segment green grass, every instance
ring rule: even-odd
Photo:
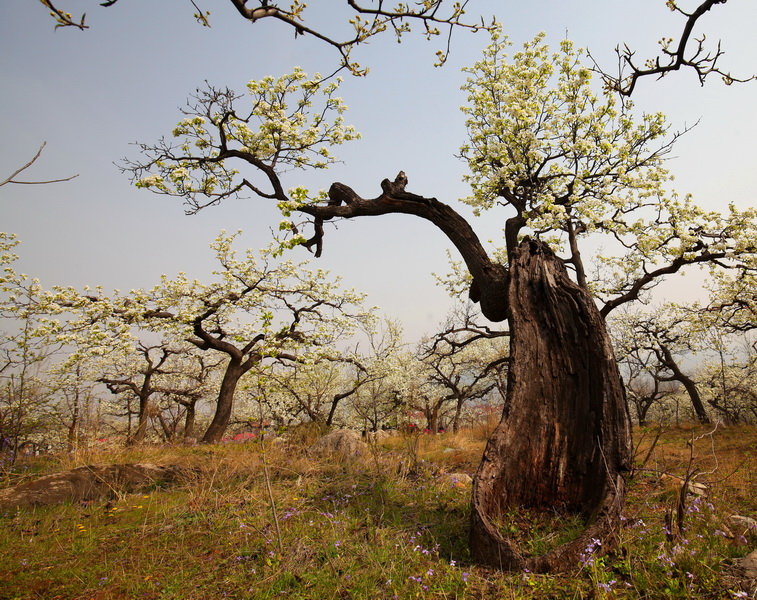
[[[255,599],[528,598],[733,598],[732,587],[722,574],[730,559],[748,553],[750,546],[718,534],[727,513],[755,514],[752,466],[757,430],[745,428],[715,432],[718,471],[707,477],[720,480],[687,516],[685,541],[669,542],[663,529],[665,515],[673,494],[654,472],[640,472],[631,484],[619,549],[603,556],[591,555],[570,574],[502,573],[471,564],[467,548],[470,489],[440,483],[439,471],[473,470],[484,443],[464,435],[425,437],[416,445],[393,439],[379,446],[365,462],[347,463],[311,458],[299,446],[268,446],[266,455],[271,481],[271,496],[267,490],[259,444],[190,448],[145,448],[95,456],[44,458],[41,473],[90,462],[127,462],[148,461],[185,464],[202,470],[195,480],[141,494],[119,494],[111,499],[0,513],[0,599],[162,599],[213,600],[217,598]],[[675,431],[664,437],[650,463],[680,473],[687,463],[686,435]],[[529,552],[538,552],[559,542],[547,523],[531,536]],[[400,478],[411,451],[428,464],[426,468]],[[696,450],[703,468],[712,466],[712,457],[703,450]],[[521,524],[529,515],[513,514],[510,521]],[[575,527],[560,527],[569,534]]]
[[[573,540],[579,536],[585,527],[585,519],[580,515],[557,510],[545,510],[530,508],[508,510],[497,519],[501,533],[515,544],[521,553],[536,556],[546,554],[557,547]]]

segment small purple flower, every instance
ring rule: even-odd
[[[612,586],[616,583],[614,579],[612,579],[606,583],[599,583],[598,582],[597,587],[606,592],[609,592],[612,588]]]
[[[582,565],[592,565],[594,562],[594,555],[598,549],[602,546],[602,542],[597,538],[592,538],[585,548],[583,553],[579,557],[580,561]]]
[[[463,582],[467,582],[469,577],[469,573],[467,572],[463,572],[461,576]]]

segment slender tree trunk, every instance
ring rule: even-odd
[[[241,377],[249,370],[250,366],[245,367],[240,359],[231,357],[229,362],[221,384],[218,399],[214,416],[212,421],[205,433],[201,441],[204,443],[216,443],[220,441],[225,433],[230,420],[233,408],[234,396],[237,385]]]
[[[427,428],[431,433],[435,434],[438,432],[439,422],[439,405],[434,405],[427,413]]]
[[[661,346],[663,363],[673,374],[670,379],[681,383],[687,391],[697,418],[701,424],[709,424],[711,421],[706,411],[696,384],[692,379],[682,372],[669,349],[665,346]]]
[[[695,382],[684,374],[681,379],[679,379],[687,391],[688,394],[695,412],[700,423],[705,424],[712,423],[705,409]]]
[[[456,435],[459,431],[460,421],[464,400],[459,398],[457,401],[456,408],[454,416],[452,426],[452,430]]]
[[[156,416],[159,422],[164,438],[165,442],[169,442],[173,439],[175,432],[175,423],[173,429],[166,420],[163,415],[159,410]]]
[[[194,434],[194,430],[196,414],[196,409],[194,403],[188,403],[186,406],[186,411],[184,429],[184,438],[185,440],[192,437]]]
[[[137,427],[133,434],[127,438],[127,445],[134,445],[142,442],[146,436],[148,424],[149,413],[149,395],[139,397],[139,403],[138,422]]]
[[[336,413],[337,408],[341,399],[340,395],[335,395],[332,399],[329,412],[325,424],[327,427],[331,427]]]
[[[501,421],[489,441],[473,485],[471,544],[472,556],[483,563],[506,569],[526,569],[537,572],[564,570],[574,567],[593,537],[602,539],[608,546],[618,522],[625,491],[624,473],[630,468],[630,422],[623,387],[606,327],[589,293],[570,280],[563,264],[542,242],[525,239],[512,256],[508,292],[511,343],[506,404]],[[559,510],[579,514],[587,523],[578,537],[542,555],[528,555],[516,542],[504,536],[496,524],[507,509]]]
[[[637,412],[638,422],[639,426],[646,426],[647,422],[646,416],[648,411],[649,405],[645,405],[637,408]]]
[[[77,432],[79,425],[79,389],[75,391],[72,411],[71,422],[68,428],[67,445],[67,451],[72,452],[76,445],[77,437]]]

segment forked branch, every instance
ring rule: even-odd
[[[675,0],[669,0],[665,3],[671,10],[685,17],[684,26],[678,43],[674,46],[672,38],[663,38],[660,42],[662,54],[654,59],[647,60],[642,68],[635,63],[635,53],[625,44],[616,48],[618,59],[618,74],[613,76],[596,67],[603,77],[607,87],[625,96],[631,96],[639,79],[648,76],[655,76],[659,79],[674,71],[687,67],[693,69],[702,85],[710,74],[719,74],[727,85],[737,82],[746,82],[756,79],[757,75],[741,78],[735,76],[719,67],[718,62],[723,53],[719,40],[713,49],[705,46],[706,37],[703,33],[700,38],[692,37],[694,28],[700,18],[716,5],[725,4],[728,0],[704,0],[691,14],[680,8]]]
[[[1,187],[7,184],[32,185],[46,184],[69,181],[78,176],[78,174],[64,178],[38,181],[21,181],[14,178],[33,165],[37,161],[46,145],[44,141],[38,150],[31,160],[16,170],[4,180],[0,181],[0,187]]]

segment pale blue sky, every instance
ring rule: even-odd
[[[49,143],[42,158],[27,175],[40,179],[80,173],[75,181],[51,186],[6,186],[0,189],[0,228],[19,234],[22,269],[47,284],[96,285],[124,289],[153,285],[160,274],[182,271],[201,277],[213,267],[208,244],[220,229],[243,229],[245,245],[263,247],[279,217],[259,200],[233,201],[186,218],[179,201],[132,188],[112,162],[136,154],[132,141],[150,142],[171,131],[188,94],[205,81],[242,90],[246,81],[289,71],[294,66],[327,73],[337,59],[333,50],[304,38],[294,41],[288,28],[243,22],[225,0],[206,0],[199,5],[212,12],[212,29],[197,26],[189,0],[123,1],[108,9],[100,8],[94,0],[60,0],[73,13],[87,12],[91,30],[55,30],[42,5],[32,0],[3,0],[0,4],[0,133],[0,175],[5,175],[30,158],[44,139]],[[461,182],[464,166],[454,155],[464,139],[460,67],[476,61],[487,37],[460,31],[455,34],[451,59],[442,70],[432,66],[438,44],[408,37],[399,46],[387,35],[356,51],[355,58],[372,69],[368,78],[347,78],[340,93],[350,108],[346,118],[362,132],[363,139],[337,150],[344,162],[327,172],[292,174],[288,182],[320,189],[340,180],[367,197],[378,194],[380,180],[404,169],[410,180],[409,190],[453,204],[468,192]],[[755,155],[757,84],[723,86],[717,79],[701,89],[692,73],[678,73],[661,82],[641,81],[635,99],[641,109],[666,112],[674,126],[702,122],[677,145],[670,167],[677,175],[676,188],[715,210],[733,201],[742,206],[754,204],[757,175]],[[369,301],[403,322],[410,338],[433,330],[451,302],[434,283],[431,271],[446,271],[446,240],[429,224],[403,215],[347,222],[327,235],[321,266],[343,276],[345,283],[369,293]],[[609,67],[614,63],[612,48],[625,40],[643,56],[655,52],[657,38],[674,34],[681,25],[660,0],[535,0],[529,3],[488,0],[472,0],[469,12],[496,16],[516,44],[543,30],[553,42],[567,35]],[[723,38],[724,64],[740,75],[757,71],[757,45],[752,28],[757,21],[757,1],[733,0],[706,17],[701,25],[711,39]],[[503,216],[491,214],[473,223],[484,240],[497,236]],[[685,282],[676,286],[679,293],[691,293]],[[332,9],[336,10],[341,2],[320,0]]]

